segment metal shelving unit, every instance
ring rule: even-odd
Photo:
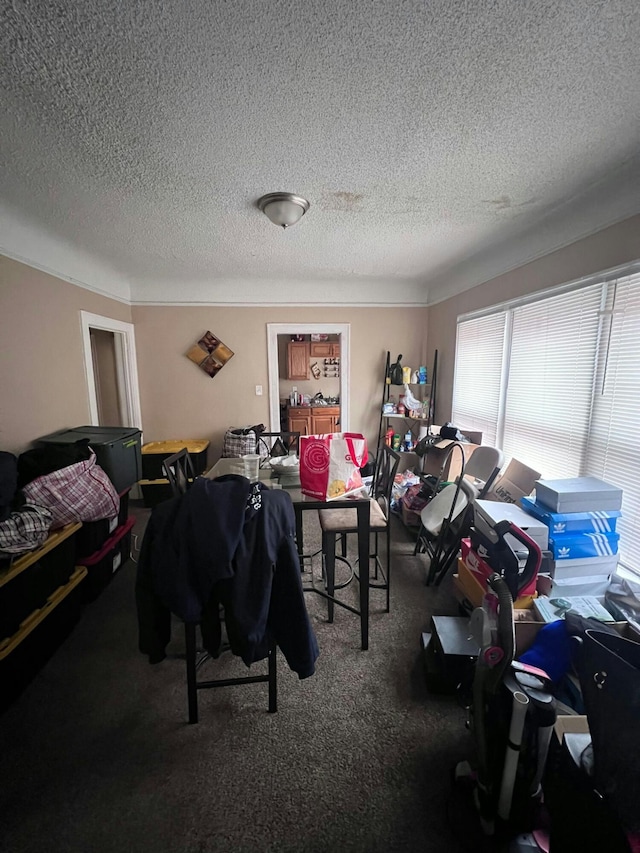
[[[430,383],[419,385],[411,384],[410,388],[428,389],[429,393],[427,412],[427,418],[413,418],[407,414],[383,414],[384,404],[389,401],[392,386],[400,389],[403,385],[394,386],[388,381],[390,376],[391,356],[389,351],[387,351],[384,377],[383,382],[383,391],[380,409],[380,419],[377,446],[377,456],[379,456],[388,424],[402,421],[404,425],[400,435],[406,434],[407,430],[411,431],[417,441],[420,427],[426,426],[428,430],[433,423],[434,417],[437,366],[438,360],[438,351],[436,350],[434,356],[434,360]]]

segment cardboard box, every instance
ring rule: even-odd
[[[615,618],[608,612],[599,599],[595,596],[584,595],[571,598],[572,609],[581,616],[585,618],[594,618],[607,623],[615,622]],[[535,600],[533,605],[534,609],[541,621],[548,623],[555,622],[560,619],[564,619],[564,611],[559,610],[557,606],[551,603],[556,598],[548,598],[544,595]]]
[[[507,466],[503,474],[498,477],[487,495],[488,500],[510,503],[518,503],[520,499],[531,494],[536,483],[539,479],[540,473],[513,458]]]
[[[561,744],[564,739],[565,734],[589,734],[589,727],[586,715],[579,715],[559,715],[554,726],[554,733]]]
[[[623,494],[620,488],[594,477],[579,477],[555,480],[538,480],[535,484],[537,502],[546,506],[553,512],[569,513],[591,511],[617,511],[621,509],[622,498]]]
[[[552,581],[551,590],[549,594],[550,598],[571,598],[587,596],[594,596],[601,599],[603,598],[609,585],[609,578],[604,575],[593,575],[591,576],[572,578],[554,578]]]
[[[553,578],[559,580],[566,580],[570,578],[583,578],[604,577],[608,578],[616,570],[618,557],[614,555],[609,557],[596,557],[581,559],[574,559],[554,561],[552,573]]]
[[[545,524],[527,513],[518,506],[508,504],[504,504],[486,499],[476,501],[474,505],[474,526],[486,536],[486,525],[492,527],[500,521],[507,520],[512,522],[538,544],[541,551],[548,550],[549,531]],[[506,540],[510,547],[515,550],[522,550],[523,545],[507,533]]]
[[[620,535],[616,533],[577,533],[555,534],[549,540],[549,547],[556,561],[562,561],[595,557],[609,557],[618,553],[618,546]]]
[[[483,559],[471,545],[471,541],[468,539],[461,540],[461,557],[468,570],[475,576],[479,583],[485,585],[490,575],[494,573],[495,569],[487,561]],[[523,589],[520,598],[524,599],[526,596],[530,599],[536,595],[536,584],[537,578],[533,578],[528,585]]]
[[[463,558],[458,558],[457,567],[457,572],[454,576],[454,594],[459,592],[458,600],[463,604],[465,599],[473,609],[480,606],[487,591],[486,576],[476,574]],[[531,607],[535,594],[526,594],[518,597],[513,607],[524,611]]]
[[[423,458],[422,472],[438,477],[442,475],[442,480],[453,481],[460,475],[462,469],[462,458],[459,450],[450,451],[451,446],[456,442],[444,439],[426,448],[427,452]],[[474,443],[461,443],[464,453],[465,465],[479,445]],[[451,456],[446,460],[451,451]]]

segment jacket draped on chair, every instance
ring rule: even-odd
[[[139,647],[154,663],[162,660],[171,635],[171,612],[186,622],[200,623],[205,647],[213,657],[219,656],[222,637],[220,605],[224,606],[225,624],[231,649],[248,665],[267,656],[270,638],[280,647],[290,667],[302,678],[312,675],[319,652],[305,605],[295,538],[295,516],[289,495],[283,490],[271,490],[235,474],[214,479],[198,478],[184,495],[158,505],[152,512],[144,536],[139,559],[136,588],[139,629]]]

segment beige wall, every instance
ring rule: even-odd
[[[0,449],[17,453],[27,448],[33,439],[53,431],[89,423],[89,406],[85,372],[80,317],[81,310],[131,323],[130,308],[120,302],[103,297],[0,255],[0,340],[1,344],[0,373]]]
[[[451,413],[457,316],[556,285],[566,283],[640,259],[640,214],[618,224],[478,286],[429,308],[428,326],[429,364],[433,363],[433,350],[438,349],[439,364],[436,405],[437,418],[449,420]]]
[[[89,422],[89,414],[80,325],[80,310],[135,324],[143,424],[145,441],[173,438],[209,438],[212,442],[212,460],[218,455],[224,430],[230,426],[269,422],[266,323],[351,323],[351,428],[363,431],[373,444],[377,436],[386,350],[391,350],[392,360],[401,352],[404,363],[413,367],[426,362],[430,372],[436,347],[439,351],[437,422],[450,417],[457,315],[604,270],[640,258],[640,215],[427,309],[378,308],[342,308],[132,307],[101,296],[4,257],[0,257],[0,400],[0,449],[19,453],[41,434]],[[185,353],[207,328],[220,337],[236,354],[213,380],[186,358]],[[264,396],[255,397],[255,384],[263,384]]]
[[[133,307],[132,312],[135,326],[144,434],[145,441],[179,438],[206,438],[212,442],[210,459],[215,460],[220,452],[224,431],[231,426],[269,423],[267,347],[267,323],[351,323],[351,383],[350,428],[365,433],[373,447],[377,438],[387,348],[394,358],[402,352],[405,364],[416,365],[423,363],[426,352],[427,309],[327,308],[149,307]],[[190,347],[208,329],[236,353],[215,378],[210,378],[184,355]],[[263,397],[255,396],[255,384],[264,385]]]

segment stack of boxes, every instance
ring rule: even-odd
[[[139,484],[141,488],[145,507],[152,508],[162,501],[169,500],[173,495],[172,489],[163,469],[163,461],[170,456],[186,448],[190,457],[195,477],[206,471],[208,450],[210,442],[205,439],[174,439],[145,443],[142,447],[141,453],[142,461],[142,478]]]
[[[552,569],[553,581],[549,598],[569,598],[581,596],[603,597],[610,577],[617,564],[619,535],[616,531],[617,519],[621,516],[622,490],[593,476],[558,480],[539,480],[536,484],[536,499],[522,498],[521,503],[526,512],[546,525],[549,531],[549,546],[553,559]]]
[[[130,488],[140,480],[142,466],[141,457],[141,432],[137,428],[82,426],[54,433],[38,439],[38,445],[66,446],[85,440],[96,454],[97,464],[104,469],[120,497],[119,513],[113,518],[84,523],[76,535],[76,563],[87,568],[87,578],[83,585],[88,600],[95,599],[107,585],[115,573],[129,558],[131,542],[131,531],[135,523],[135,517],[128,515]]]

